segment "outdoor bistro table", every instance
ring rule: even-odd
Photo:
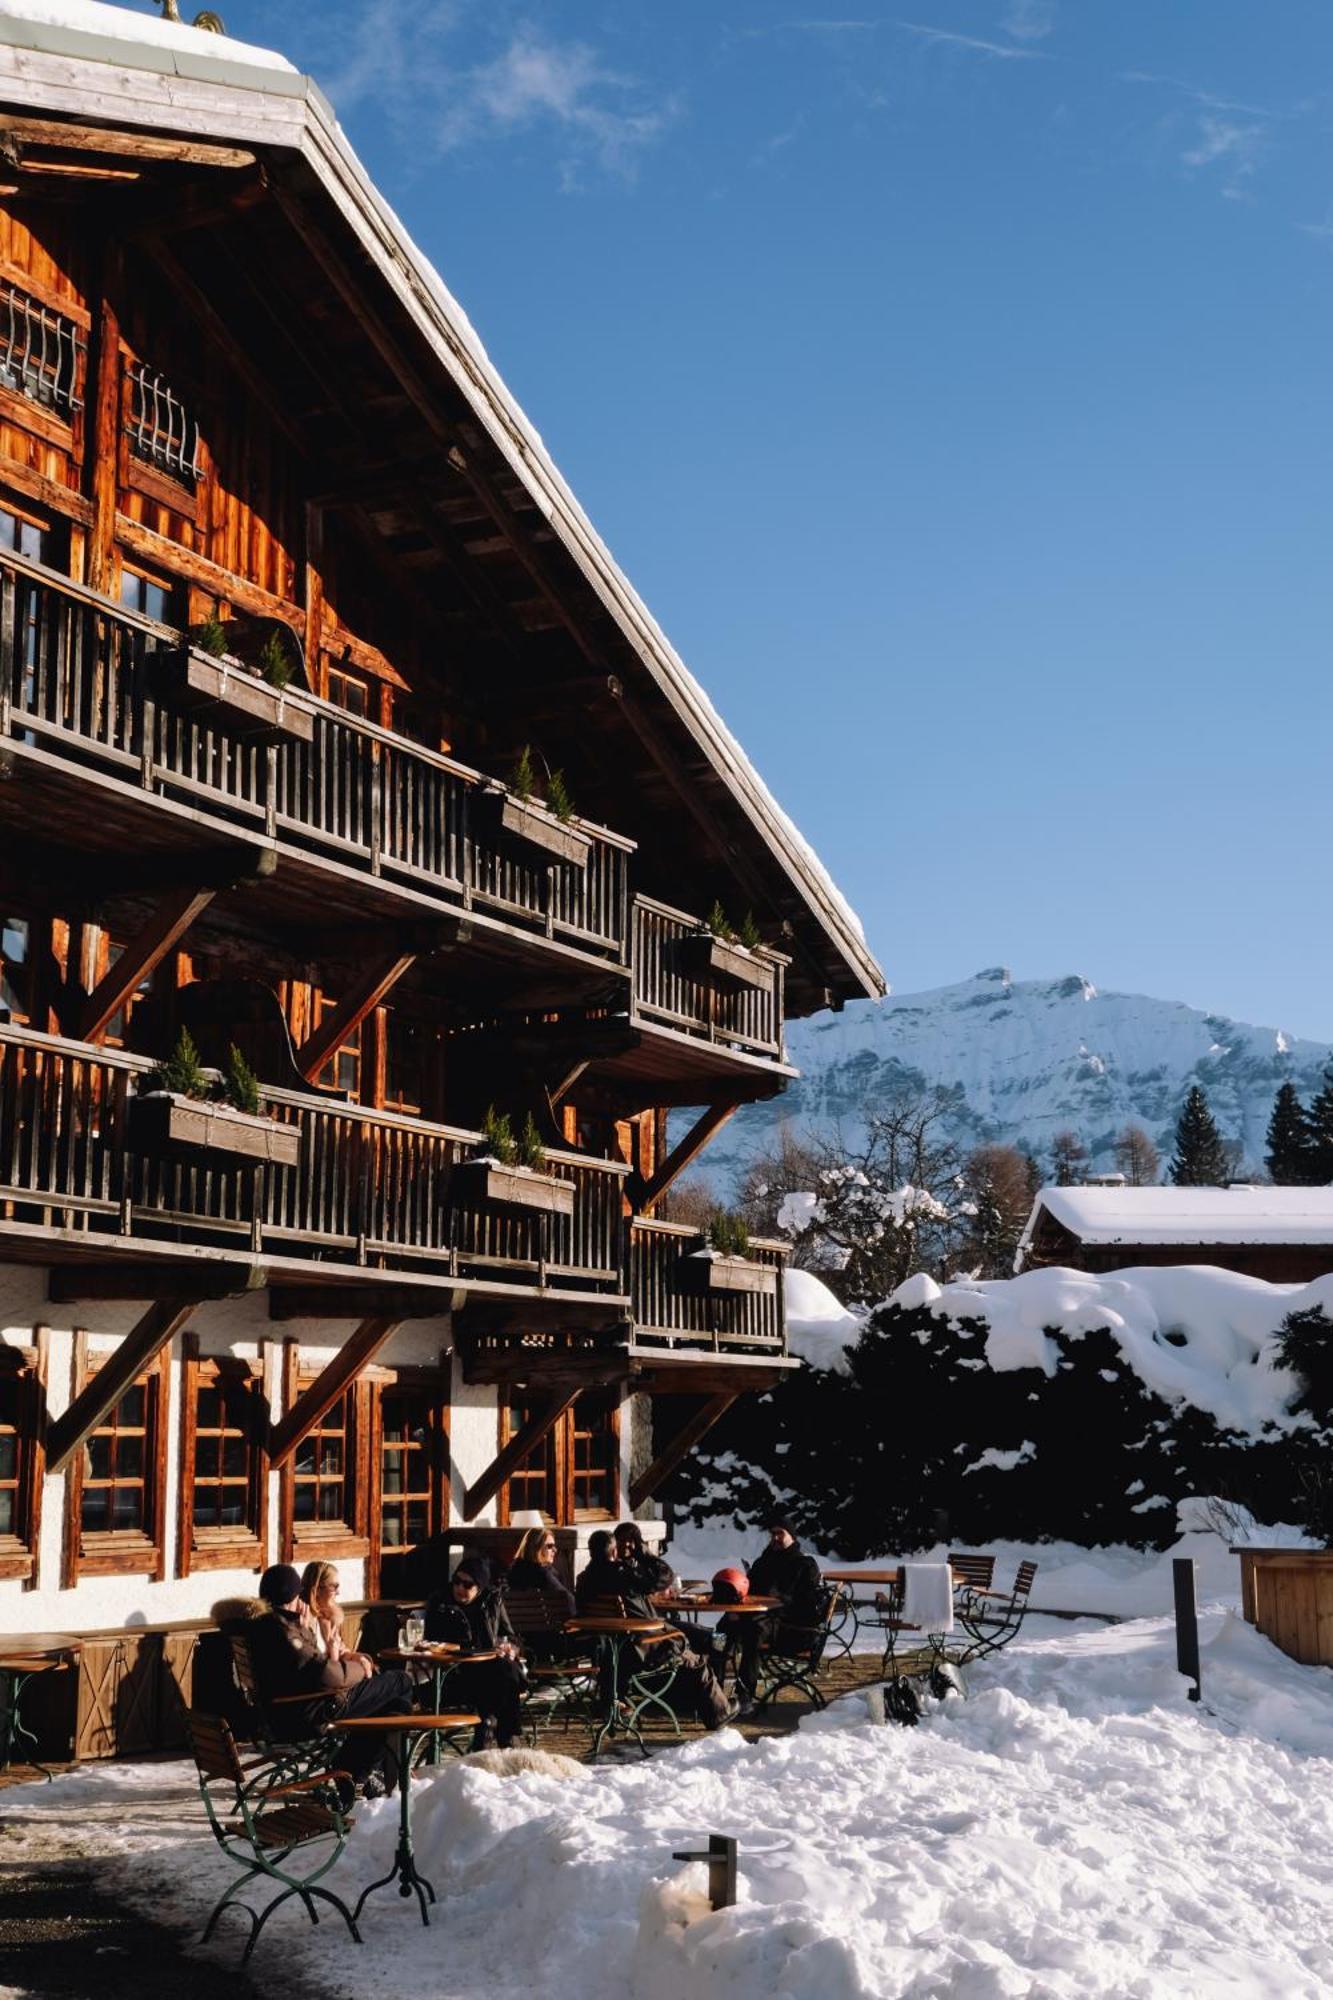
[[[689,1616],[730,1614],[763,1615],[781,1609],[782,1600],[776,1597],[752,1596],[733,1602],[714,1600],[706,1595],[696,1596],[674,1593],[655,1596],[651,1601],[653,1605],[667,1613],[683,1614]],[[722,1679],[731,1671],[734,1647],[729,1640],[722,1656],[719,1672]]]
[[[830,1629],[830,1638],[840,1649],[845,1658],[852,1654],[860,1629],[859,1610],[874,1608],[874,1595],[858,1597],[855,1592],[856,1584],[864,1584],[883,1588],[899,1585],[902,1577],[901,1565],[892,1567],[825,1569],[821,1572],[824,1581],[837,1587],[844,1608]]]
[[[637,1720],[644,1707],[653,1702],[671,1712],[660,1694],[644,1691],[636,1701],[627,1704],[627,1714],[621,1717],[620,1674],[621,1648],[617,1641],[623,1638],[669,1638],[676,1630],[664,1620],[590,1615],[575,1617],[564,1625],[565,1632],[594,1636],[599,1642],[601,1684],[606,1700],[606,1712],[593,1738],[591,1756],[595,1761],[606,1738],[619,1733],[632,1735],[647,1755]]]
[[[431,1695],[432,1707],[437,1712],[441,1709],[444,1683],[448,1674],[457,1663],[460,1650],[456,1645],[444,1642],[423,1642],[417,1648],[409,1649],[398,1647],[382,1649],[375,1656],[382,1666],[429,1667],[431,1671],[432,1691]],[[429,1761],[437,1767],[441,1759],[438,1735],[430,1746]]]
[[[372,1892],[398,1879],[400,1896],[407,1899],[415,1891],[420,1905],[423,1925],[429,1925],[427,1903],[436,1901],[434,1887],[416,1868],[411,1831],[411,1770],[414,1758],[414,1739],[433,1735],[437,1741],[439,1733],[479,1724],[480,1718],[474,1713],[363,1716],[340,1720],[336,1725],[338,1734],[377,1731],[398,1738],[400,1817],[399,1836],[393,1865],[388,1873],[363,1890],[353,1913],[353,1923],[359,1919],[364,1902]]]
[[[16,1740],[22,1737],[36,1748],[37,1738],[20,1720],[20,1701],[24,1688],[33,1677],[44,1672],[63,1671],[76,1664],[82,1652],[82,1640],[69,1634],[36,1633],[0,1636],[0,1770],[8,1769]],[[52,1773],[33,1757],[32,1764],[51,1782]]]

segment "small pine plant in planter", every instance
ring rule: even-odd
[[[732,1210],[720,1209],[709,1219],[702,1247],[681,1259],[681,1275],[688,1288],[707,1293],[758,1293],[774,1290],[778,1279],[777,1268],[751,1260],[748,1230],[742,1218]]]
[[[491,1107],[485,1112],[482,1141],[477,1155],[459,1168],[460,1184],[469,1198],[550,1214],[573,1215],[575,1183],[555,1177],[545,1171],[546,1153],[534,1118],[530,1112],[516,1137],[510,1116]]]
[[[314,713],[283,699],[296,668],[289,642],[278,625],[271,626],[258,650],[239,658],[236,648],[246,642],[244,623],[229,626],[216,614],[190,628],[186,641],[159,649],[153,688],[159,700],[211,729],[246,742],[265,744],[287,739],[313,740]]]
[[[511,771],[507,790],[482,795],[489,809],[497,840],[518,850],[526,861],[556,861],[581,868],[586,866],[592,839],[576,824],[572,797],[562,771],[551,772],[547,780],[545,800],[538,799],[538,773],[531,746],[523,745]]]
[[[234,1045],[221,1079],[203,1067],[189,1030],[182,1029],[170,1056],[144,1077],[142,1086],[130,1104],[130,1140],[136,1153],[216,1165],[298,1165],[300,1148],[300,1126],[280,1123],[264,1115],[258,1079]]]
[[[697,977],[713,982],[763,989],[769,985],[772,977],[771,966],[758,956],[763,940],[753,913],[748,913],[739,929],[733,925],[719,899],[715,899],[698,933],[683,939],[683,947],[687,962]]]

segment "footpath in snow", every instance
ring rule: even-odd
[[[1290,1663],[1220,1602],[1202,1613],[1204,1708],[1187,1702],[1168,1618],[1148,1616],[1110,1627],[1050,1626],[971,1674],[969,1699],[948,1701],[915,1730],[872,1724],[861,1697],[848,1697],[792,1735],[749,1744],[730,1729],[647,1762],[604,1767],[567,1780],[535,1775],[501,1779],[460,1763],[418,1783],[414,1817],[420,1861],[442,1898],[430,1930],[392,1893],[371,1899],[359,1949],[338,1925],[280,1912],[252,1962],[257,1984],[276,1995],[299,1983],[328,1996],[510,2000],[557,1992],[589,2000],[926,2000],[1093,2000],[1314,2000],[1333,1992],[1333,1673]],[[90,1766],[22,1797],[22,1840],[103,1853],[104,1879],[181,1926],[198,1928],[229,1872],[197,1828],[185,1766]],[[387,1866],[395,1842],[396,1806],[359,1807],[355,1834],[328,1884],[350,1896]],[[708,1912],[701,1869],[670,1858],[714,1830],[739,1837],[742,1899],[733,1911]],[[238,1961],[244,1932],[225,1927],[211,1952]],[[1138,1563],[1141,1583],[1165,1567]]]

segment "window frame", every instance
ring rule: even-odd
[[[576,1508],[574,1503],[576,1419],[584,1396],[616,1396],[615,1388],[590,1388],[581,1392],[578,1402],[563,1413],[539,1449],[550,1454],[551,1470],[547,1477],[556,1504],[553,1510],[542,1504],[536,1508],[551,1526],[564,1527],[619,1519],[621,1510],[621,1414],[624,1398],[617,1396],[608,1409],[608,1433],[612,1442],[609,1475],[609,1505],[605,1508]],[[516,1470],[503,1484],[497,1497],[497,1525],[509,1527],[512,1512],[530,1508],[535,1504],[527,1487],[533,1475],[524,1478],[526,1468]],[[526,1413],[540,1397],[529,1393],[528,1400],[513,1397],[502,1388],[497,1412],[498,1450],[503,1451],[521,1427],[522,1418],[515,1422],[515,1408]],[[512,1491],[517,1480],[519,1492]]]
[[[413,1554],[443,1532],[450,1524],[451,1459],[450,1454],[450,1368],[442,1367],[406,1366],[392,1370],[392,1378],[372,1383],[372,1456],[373,1482],[370,1509],[371,1550],[366,1575],[366,1595],[374,1599],[383,1594],[383,1561]],[[426,1446],[428,1485],[423,1489],[427,1502],[427,1533],[425,1543],[386,1545],[383,1540],[385,1443],[384,1438],[384,1402],[387,1397],[406,1394],[425,1402],[429,1434]]]
[[[281,1560],[299,1565],[311,1560],[368,1559],[371,1549],[369,1527],[370,1443],[372,1429],[371,1384],[364,1373],[342,1393],[347,1419],[344,1465],[345,1498],[350,1490],[350,1505],[345,1516],[331,1522],[297,1522],[295,1515],[297,1446],[281,1467],[280,1504]],[[297,1341],[284,1342],[282,1373],[283,1412],[290,1412],[296,1399],[319,1376],[320,1368],[302,1370]]]
[[[234,1356],[200,1357],[198,1335],[189,1331],[182,1338],[177,1570],[182,1579],[197,1571],[226,1568],[261,1570],[266,1566],[268,1523],[269,1464],[267,1445],[269,1410],[264,1390],[265,1374],[264,1344],[256,1361]],[[246,1474],[246,1518],[244,1526],[200,1529],[193,1518],[197,1484],[214,1484],[213,1480],[198,1481],[198,1391],[203,1386],[219,1386],[226,1381],[244,1387],[249,1405],[248,1460]]]
[[[12,1533],[0,1534],[0,1580],[21,1579],[27,1589],[37,1585],[42,1505],[46,1463],[44,1423],[49,1344],[48,1329],[37,1327],[32,1345],[0,1344],[0,1364],[17,1385],[15,1434],[17,1439],[15,1528]]]
[[[155,1581],[164,1581],[166,1570],[166,1459],[172,1343],[168,1343],[129,1387],[143,1386],[145,1393],[145,1445],[143,1477],[145,1528],[137,1530],[95,1530],[85,1535],[81,1519],[86,1459],[91,1437],[105,1426],[99,1424],[71,1459],[66,1487],[65,1587],[74,1587],[84,1575],[141,1575]],[[85,1329],[75,1334],[73,1375],[74,1393],[80,1393],[118,1350],[90,1351]]]

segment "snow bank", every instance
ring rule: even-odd
[[[336,2000],[397,2000],[406,1992],[443,2000],[530,2000],[534,1991],[614,2000],[1108,2000],[1316,2000],[1333,1989],[1329,1911],[1333,1885],[1333,1675],[1290,1663],[1225,1608],[1201,1616],[1203,1709],[1186,1701],[1168,1619],[1144,1620],[1099,1632],[1078,1627],[1012,1647],[915,1731],[871,1724],[861,1698],[847,1698],[791,1736],[746,1745],[733,1730],[569,1786],[537,1775],[504,1780],[456,1763],[420,1781],[415,1804],[418,1859],[441,1895],[428,1930],[412,1904],[383,1891],[366,1906],[361,1950],[331,1921],[313,1929],[297,1909],[280,1910],[258,1948],[256,1976]],[[106,1854],[101,1877],[169,1919],[195,1930],[230,1872],[201,1830],[184,1766],[90,1765],[24,1795],[24,1840],[38,1827]],[[328,1886],[352,1896],[387,1865],[397,1833],[395,1804],[366,1806]],[[701,1868],[671,1859],[715,1830],[740,1840],[740,1902],[728,1912],[708,1912]],[[242,1930],[226,1919],[212,1954],[234,1966]]]
[[[812,1366],[843,1373],[847,1372],[846,1347],[860,1336],[863,1322],[845,1307],[819,1278],[809,1271],[788,1268],[783,1276],[788,1344],[791,1351]]]
[[[917,1277],[908,1280],[887,1302],[906,1310],[926,1309],[946,1322],[979,1321],[987,1325],[985,1360],[996,1373],[1035,1368],[1053,1376],[1060,1356],[1047,1330],[1058,1327],[1067,1338],[1106,1328],[1111,1333],[1127,1364],[1147,1388],[1171,1403],[1188,1403],[1211,1415],[1219,1426],[1256,1436],[1266,1424],[1291,1429],[1304,1421],[1292,1417],[1287,1407],[1296,1390],[1295,1377],[1275,1364],[1272,1342],[1286,1315],[1318,1306],[1333,1316],[1333,1276],[1305,1285],[1275,1285],[1210,1266],[1135,1267],[1104,1276],[1055,1267],[997,1280],[959,1280],[939,1288]]]

